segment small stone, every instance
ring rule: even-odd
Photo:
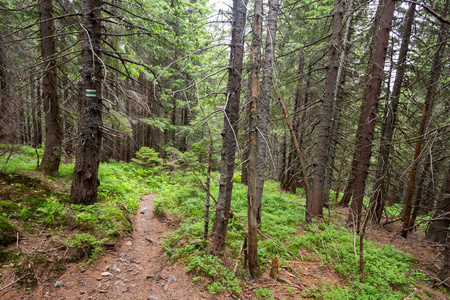
[[[130,241],[128,241],[127,243],[126,241],[126,245],[131,246],[132,246],[132,242]]]
[[[101,275],[102,276],[107,277],[105,276],[110,276],[113,274],[109,272],[102,272]]]
[[[64,286],[63,282],[59,281],[57,281],[54,283],[54,287],[60,287]]]
[[[156,297],[154,296],[150,296],[146,299],[149,300],[160,300]]]
[[[101,281],[102,279],[103,278],[99,277],[95,279],[98,281]]]
[[[110,269],[109,265],[108,267],[107,265],[105,268],[105,271],[109,271]]]
[[[112,267],[112,271],[115,272],[120,272],[120,269],[115,265]]]

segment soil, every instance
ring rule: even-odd
[[[313,286],[319,286],[325,282],[332,285],[342,285],[339,276],[335,274],[331,267],[323,266],[318,259],[313,262],[305,262],[300,259],[281,263],[279,274],[278,282],[269,276],[270,266],[259,280],[244,279],[247,283],[240,294],[225,291],[219,294],[210,294],[204,287],[210,280],[202,277],[194,283],[193,278],[198,275],[185,273],[186,266],[172,261],[164,256],[164,251],[161,246],[162,234],[177,228],[179,221],[169,216],[163,218],[153,215],[152,202],[156,194],[145,196],[133,221],[133,232],[123,238],[90,264],[80,263],[75,254],[68,253],[69,249],[63,244],[59,245],[51,238],[52,234],[46,231],[36,235],[18,239],[11,247],[16,247],[23,253],[37,251],[48,256],[59,256],[62,261],[48,259],[48,271],[34,269],[32,262],[23,262],[24,277],[31,272],[37,280],[35,287],[25,288],[17,283],[20,276],[9,271],[13,269],[6,266],[0,269],[0,299],[19,299],[23,300],[46,299],[145,299],[153,300],[180,299],[194,300],[199,299],[256,299],[255,290],[270,290],[273,299],[314,299],[307,290]],[[399,231],[398,224],[393,223],[385,227],[367,226],[367,238],[382,243],[393,244],[398,248],[408,252],[421,261],[415,266],[433,277],[439,265],[438,258],[442,249],[438,247],[424,244],[422,232],[413,232],[406,241],[396,235]],[[427,291],[434,295],[433,299],[448,299],[447,296],[422,284],[417,291]],[[345,219],[347,209],[338,209],[335,216]],[[421,299],[427,299],[426,294],[420,292]],[[315,254],[305,254],[311,259]],[[73,257],[74,262],[68,262]],[[265,299],[261,295],[258,299]]]

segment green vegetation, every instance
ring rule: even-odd
[[[100,168],[100,201],[92,206],[68,205],[68,183],[73,165],[63,165],[60,170],[61,180],[39,179],[38,174],[30,171],[35,167],[33,161],[35,153],[28,147],[22,147],[15,150],[7,165],[9,171],[1,174],[1,180],[7,183],[1,190],[0,210],[1,242],[5,244],[13,242],[21,232],[34,232],[38,229],[45,227],[54,232],[52,240],[61,242],[73,252],[72,261],[86,256],[88,263],[102,252],[105,244],[113,241],[125,232],[130,231],[132,214],[136,212],[140,200],[144,194],[158,191],[159,195],[154,202],[154,210],[158,215],[175,214],[182,222],[177,230],[166,234],[163,245],[169,258],[185,263],[187,271],[209,278],[205,287],[213,294],[226,289],[239,293],[244,285],[242,279],[249,275],[240,268],[236,274],[230,270],[236,264],[246,231],[247,197],[247,187],[239,183],[240,173],[235,175],[232,208],[234,218],[230,219],[225,253],[226,261],[210,255],[202,237],[204,220],[204,192],[196,176],[190,171],[173,171],[170,179],[167,173],[159,173],[159,167],[142,166],[117,162],[103,163]],[[338,223],[316,223],[310,226],[304,224],[304,200],[290,193],[281,192],[278,182],[268,180],[263,198],[263,222],[260,228],[258,255],[262,267],[268,269],[271,258],[278,256],[281,261],[320,261],[321,265],[331,267],[342,278],[342,285],[325,284],[303,291],[304,296],[313,296],[324,299],[402,299],[410,295],[416,282],[424,279],[424,275],[409,268],[414,259],[390,245],[380,245],[366,240],[364,252],[365,268],[363,283],[358,271],[359,255],[359,238],[350,230]],[[1,263],[22,260],[33,261],[34,265],[48,266],[48,260],[38,252],[22,258],[10,251],[1,251],[0,258]],[[263,288],[253,290],[257,299],[273,299],[271,291]],[[218,193],[218,174],[213,173],[211,191],[215,198]],[[203,150],[192,155],[192,160],[200,163]],[[48,186],[55,182],[64,183],[62,189],[52,189]],[[25,274],[29,271],[21,267],[16,270],[17,276]],[[213,223],[215,208],[212,201],[210,231]],[[153,157],[154,151],[144,149],[142,159],[148,154]],[[17,171],[25,166],[28,176]],[[20,160],[20,167],[14,166],[18,156]],[[34,283],[33,279],[28,278],[25,283],[30,284]],[[333,215],[331,219],[340,219]]]
[[[266,182],[263,198],[262,226],[258,248],[258,255],[262,268],[269,268],[269,261],[277,255],[281,260],[318,261],[331,268],[343,279],[343,286],[323,285],[303,292],[305,296],[314,296],[325,299],[403,299],[412,293],[416,281],[425,279],[424,275],[410,268],[415,259],[389,245],[381,245],[366,240],[364,251],[365,264],[364,283],[360,283],[359,266],[359,236],[355,237],[352,231],[341,225],[321,223],[306,226],[304,222],[304,200],[289,193],[280,192],[278,183],[270,180]],[[227,273],[222,274],[216,271],[211,271],[213,264],[207,250],[204,250],[202,237],[204,217],[204,193],[199,186],[197,178],[186,173],[178,177],[168,186],[163,187],[154,203],[155,211],[161,214],[170,213],[177,215],[182,221],[177,231],[167,234],[164,246],[168,256],[188,264],[188,271],[194,270],[211,278],[222,289],[232,289],[226,284]],[[238,256],[245,232],[247,207],[247,187],[239,183],[237,173],[233,193],[232,210],[236,218],[230,219],[225,255],[234,262]],[[217,173],[213,178],[212,194],[217,197],[218,179]],[[256,296],[260,299],[269,299],[271,295],[260,289]],[[249,275],[240,271],[239,275]],[[212,287],[209,282],[206,287]]]
[[[139,203],[143,195],[156,191],[160,186],[170,180],[167,175],[158,175],[156,170],[132,164],[117,162],[101,163],[100,172],[99,202],[88,206],[68,204],[68,200],[70,184],[73,170],[73,164],[60,165],[60,179],[44,178],[35,170],[36,166],[35,162],[36,154],[33,148],[26,146],[16,147],[0,175],[0,244],[6,245],[16,241],[17,237],[29,233],[33,234],[44,230],[51,231],[51,241],[59,247],[66,248],[70,250],[65,260],[76,261],[85,257],[89,263],[103,251],[105,243],[110,243],[125,233],[131,231],[131,218],[138,208]],[[24,268],[24,261],[30,261],[38,269],[47,269],[49,264],[46,256],[39,253],[18,256],[14,249],[2,251],[0,257],[1,262],[16,263],[21,266],[16,269],[16,275],[20,277],[31,272]],[[28,278],[21,283],[28,284],[33,284],[38,281]],[[4,165],[6,157],[2,156],[0,160],[0,165]],[[42,152],[39,148],[37,153]]]

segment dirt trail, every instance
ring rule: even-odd
[[[152,202],[157,194],[146,195],[140,204],[140,208],[133,222],[133,230],[131,235],[121,240],[114,250],[109,251],[95,261],[93,267],[87,267],[83,270],[75,264],[70,265],[64,274],[55,280],[39,287],[26,296],[10,293],[7,299],[138,299],[162,300],[167,299],[226,299],[220,296],[213,296],[206,292],[201,283],[193,284],[191,275],[185,273],[185,266],[170,261],[163,255],[163,251],[160,246],[161,234],[171,229],[170,222],[159,220],[153,213]]]

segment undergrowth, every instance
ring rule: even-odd
[[[157,169],[138,165],[112,161],[108,163],[101,163],[99,170],[99,202],[89,206],[69,204],[69,198],[70,182],[72,177],[74,164],[61,164],[59,172],[59,179],[49,177],[45,178],[36,170],[36,150],[28,146],[15,146],[6,164],[9,153],[4,151],[11,146],[0,145],[5,153],[0,158],[0,168],[4,168],[0,175],[0,232],[0,244],[6,245],[16,241],[18,236],[40,232],[44,229],[51,232],[53,242],[71,249],[75,256],[75,260],[86,256],[89,262],[103,251],[105,243],[110,243],[125,233],[131,231],[131,217],[137,211],[139,202],[145,194],[155,192],[164,184],[170,180],[167,174],[159,174]],[[47,264],[41,253],[21,254],[22,259],[6,251],[2,257],[9,257],[11,262],[13,256],[15,261],[19,259],[33,261],[44,268]],[[17,275],[31,273],[21,267],[16,270]],[[42,149],[37,149],[40,159],[42,156]],[[27,279],[25,283],[29,284],[36,281]],[[58,192],[54,188],[54,183],[59,185]]]
[[[258,245],[258,258],[263,269],[270,268],[269,261],[276,256],[285,261],[291,260],[318,261],[325,266],[332,268],[341,278],[344,286],[322,285],[304,292],[304,296],[311,296],[327,299],[403,299],[411,294],[417,281],[425,279],[424,275],[410,268],[410,264],[416,261],[410,256],[390,245],[381,245],[366,240],[364,250],[365,268],[363,284],[359,272],[359,236],[355,237],[353,231],[336,223],[327,224],[323,222],[307,226],[304,221],[304,199],[281,191],[278,183],[268,180],[265,185],[262,203],[262,222]],[[237,286],[226,281],[229,273],[210,275],[214,269],[209,256],[202,239],[204,219],[204,192],[195,176],[185,173],[173,180],[170,185],[164,187],[154,202],[155,212],[160,214],[169,213],[177,215],[182,221],[177,231],[167,234],[164,245],[167,256],[185,263],[188,271],[195,271],[200,274],[206,275],[216,284],[215,288],[234,290]],[[231,209],[237,218],[229,220],[225,256],[234,263],[238,256],[246,231],[247,197],[247,187],[239,183],[239,174],[237,174],[234,183]],[[212,195],[217,199],[218,189],[218,174],[213,174],[211,188]],[[215,206],[212,202],[210,232],[214,218]],[[248,278],[248,271],[240,270],[237,274]],[[206,285],[211,289],[211,282]],[[216,264],[222,263],[219,259]]]

